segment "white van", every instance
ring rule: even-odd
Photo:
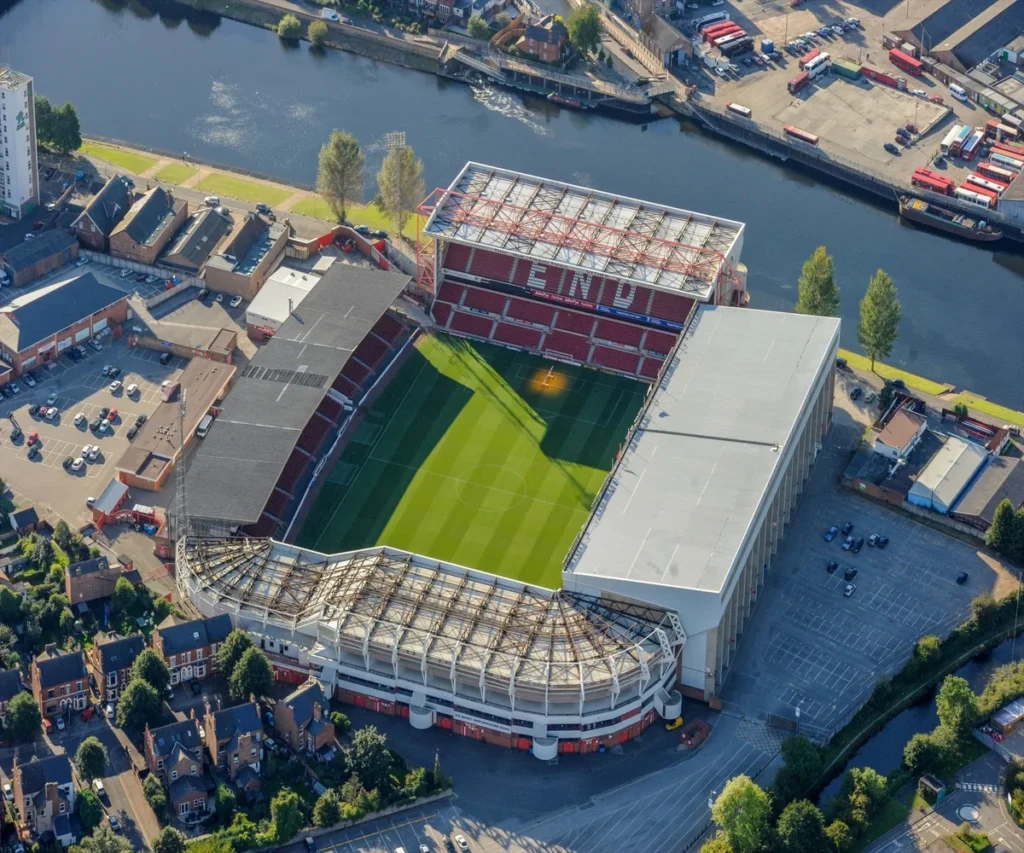
[[[214,416],[211,414],[207,414],[202,419],[197,429],[196,433],[199,438],[204,438],[207,434],[214,420]]]
[[[0,269],[0,287],[6,287],[10,286],[10,280],[6,272]]]
[[[967,92],[960,86],[954,83],[949,83],[949,89],[952,96],[963,102],[968,102]]]

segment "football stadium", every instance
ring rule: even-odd
[[[344,702],[407,718],[414,728],[437,727],[548,758],[564,752],[588,752],[632,738],[656,719],[679,715],[683,696],[714,702],[830,423],[838,320],[747,309],[741,223],[469,162],[449,186],[428,196],[415,280],[392,272],[332,268],[243,371],[190,467],[186,526],[177,537],[176,584],[205,615],[223,613],[260,640],[281,680],[299,682],[312,675]]]

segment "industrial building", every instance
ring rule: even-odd
[[[33,240],[18,244],[0,256],[0,271],[6,272],[10,284],[17,287],[25,286],[51,271],[73,262],[78,258],[79,250],[77,241],[65,229],[57,228],[38,234]]]
[[[213,255],[206,263],[204,278],[207,287],[216,291],[239,296],[246,300],[251,300],[256,296],[283,254],[288,241],[289,229],[286,225],[267,221],[258,215],[250,212],[219,253]]]
[[[994,456],[988,463],[985,468],[955,506],[949,514],[954,519],[969,524],[983,531],[987,531],[994,518],[996,509],[1003,500],[1009,500],[1015,511],[1024,505],[1024,462],[1021,458],[1009,456]]]
[[[320,274],[293,269],[282,266],[269,277],[253,300],[246,306],[246,324],[250,337],[261,338],[269,337],[276,333],[292,312],[298,309],[304,299],[320,279]]]
[[[988,458],[986,450],[975,443],[953,436],[948,436],[942,447],[930,460],[908,491],[907,499],[910,503],[945,515],[953,508],[985,464]]]
[[[34,84],[33,78],[5,66],[0,66],[0,122],[3,128],[4,144],[0,148],[0,174],[7,179],[0,182],[0,214],[17,220],[31,213],[39,203],[39,194]]]

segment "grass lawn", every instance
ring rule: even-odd
[[[982,397],[974,395],[969,392],[963,392],[957,396],[953,402],[948,405],[951,409],[955,403],[962,402],[966,404],[971,408],[989,415],[1001,424],[1008,423],[1024,426],[1024,412],[1016,411],[991,402]]]
[[[936,382],[876,361],[874,368],[876,374],[884,379],[892,379],[901,378],[909,388],[931,395],[939,395],[951,389],[949,385]],[[850,367],[858,370],[867,371],[871,370],[871,362],[869,357],[840,348],[839,355],[845,359]]]
[[[201,180],[195,187],[207,193],[248,202],[262,202],[274,207],[279,205],[292,194],[290,190],[275,187],[255,181],[220,172],[212,172]]]
[[[372,229],[393,230],[393,220],[373,204],[351,204],[346,213],[347,220],[355,225],[365,224]],[[336,221],[333,213],[328,205],[318,195],[301,199],[289,209],[296,214],[308,216],[331,222]],[[413,214],[404,224],[403,234],[411,242],[416,242],[416,218]]]
[[[159,158],[120,149],[102,144],[85,141],[76,153],[82,156],[98,158],[124,169],[136,175],[146,171],[157,163]]]
[[[551,363],[496,347],[441,335],[425,336],[367,414],[325,482],[300,535],[298,544],[328,553],[383,544],[548,587],[560,587],[562,559],[588,515],[592,503],[643,400],[645,386],[636,381]]]
[[[872,843],[889,831],[906,821],[909,815],[909,810],[906,804],[892,797],[886,804],[871,823],[864,834],[853,847],[851,853],[857,853],[870,847]]]
[[[183,163],[173,163],[159,170],[155,176],[158,181],[174,184],[182,184],[198,172],[198,169]]]

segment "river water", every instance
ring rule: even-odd
[[[821,243],[834,254],[842,289],[843,345],[856,349],[858,305],[869,276],[880,266],[895,278],[903,304],[902,334],[889,361],[936,379],[948,381],[1018,408],[1024,405],[1022,298],[1024,294],[1024,252],[1011,246],[995,252],[901,224],[893,210],[702,132],[674,117],[640,125],[559,108],[543,100],[467,86],[339,51],[311,52],[306,45],[288,47],[267,31],[210,15],[197,15],[164,0],[0,0],[0,61],[34,76],[38,93],[75,103],[85,132],[164,149],[305,184],[314,183],[318,150],[333,127],[351,130],[367,148],[369,185],[383,156],[383,134],[401,129],[423,160],[428,188],[447,184],[466,160],[475,160],[747,222],[743,259],[749,268],[753,307],[789,310],[796,301],[795,285],[803,260]]]

